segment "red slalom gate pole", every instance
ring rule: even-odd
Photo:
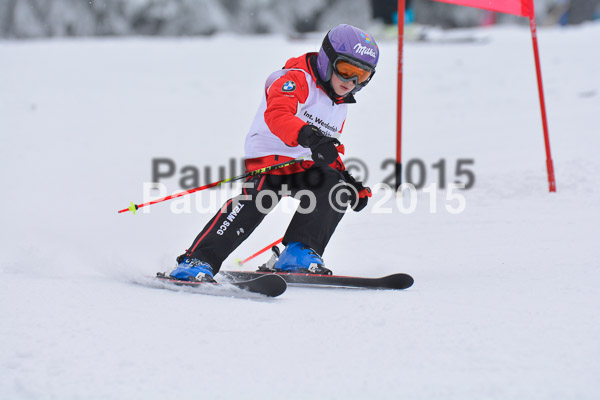
[[[546,154],[546,162],[549,187],[549,192],[556,192],[556,186],[553,163],[550,146],[548,127],[542,79],[541,70],[541,65],[539,55],[537,36],[536,24],[534,16],[530,16],[530,25],[532,38],[535,62],[538,87],[542,120]]]
[[[240,175],[215,182],[199,187],[175,194],[171,195],[138,205],[131,202],[131,205],[127,208],[118,211],[118,213],[123,213],[129,211],[133,212],[133,214],[140,208],[148,206],[190,194],[229,182],[242,179],[273,170],[278,169],[300,162],[305,161],[308,157],[300,157],[292,160],[273,165],[249,172]]]
[[[398,53],[397,100],[397,134],[396,153],[395,176],[395,188],[398,189],[402,183],[402,161],[401,154],[402,132],[402,115],[403,69],[403,52],[404,30],[405,4],[405,0],[398,0],[398,9],[397,20],[398,28]]]
[[[254,254],[241,261],[238,262],[238,265],[243,265],[247,262],[251,260],[275,246],[281,243],[283,239],[283,237],[260,250]]]

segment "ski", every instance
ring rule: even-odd
[[[235,280],[239,280],[244,281],[258,277],[275,276],[283,278],[289,285],[296,286],[310,286],[331,287],[352,288],[375,289],[403,290],[413,286],[414,280],[409,274],[399,273],[377,278],[372,278],[352,276],[322,275],[299,273],[290,273],[259,271],[221,271],[220,274]]]
[[[232,287],[252,293],[261,294],[270,297],[276,297],[284,293],[287,287],[287,283],[282,277],[271,274],[251,276],[245,279],[222,283],[216,282],[185,281],[171,278],[163,273],[157,273],[156,277],[159,281],[178,286],[187,287],[201,287],[209,289],[206,293],[211,294],[218,294],[220,288],[226,290]]]

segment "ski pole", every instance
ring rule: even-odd
[[[127,208],[118,211],[118,213],[123,213],[131,210],[135,216],[135,212],[140,208],[180,197],[217,186],[226,183],[242,179],[270,171],[278,169],[300,162],[304,161],[309,157],[301,157],[299,158],[276,164],[248,172],[240,175],[215,182],[175,194],[171,195],[138,205],[131,202],[131,205]]]
[[[243,260],[236,260],[238,265],[241,266],[245,264],[247,262],[251,260],[275,246],[281,243],[283,239],[283,237],[276,241],[260,250],[259,251]]]

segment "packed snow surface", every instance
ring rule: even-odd
[[[544,145],[530,33],[525,27],[464,31],[468,41],[438,40],[405,44],[403,151],[405,170],[412,159],[412,181],[418,181],[421,164],[427,177],[413,199],[407,188],[401,198],[377,191],[364,212],[348,212],[323,256],[336,274],[379,276],[401,271],[415,276],[415,285],[404,292],[291,288],[277,299],[212,296],[139,285],[156,272],[168,269],[233,190],[213,191],[152,206],[149,212],[116,214],[118,210],[161,192],[143,188],[152,178],[152,159],[171,159],[175,165],[175,176],[160,181],[166,194],[174,193],[196,167],[200,184],[219,177],[219,166],[225,175],[239,174],[245,135],[259,103],[265,76],[282,66],[287,58],[318,49],[320,37],[291,41],[279,36],[242,37],[225,35],[204,39],[53,40],[0,43],[0,173],[2,185],[0,247],[0,398],[5,399],[260,399],[600,399],[600,250],[600,159],[600,69],[600,24],[563,29],[539,29],[539,39],[552,149],[558,192],[548,193]],[[395,149],[397,55],[395,41],[380,40],[381,60],[376,76],[351,107],[342,138],[347,150],[345,160],[360,158],[369,172],[353,170],[372,186],[390,177]],[[287,198],[225,263],[224,269],[240,269],[235,263],[283,236],[295,202]],[[469,169],[475,179],[472,189],[437,189],[443,159],[446,184],[470,178],[456,169]],[[245,267],[250,269],[267,259],[264,254]]]

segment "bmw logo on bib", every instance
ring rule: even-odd
[[[296,88],[296,86],[295,82],[291,81],[286,81],[282,87],[282,91],[285,92],[293,92]]]

